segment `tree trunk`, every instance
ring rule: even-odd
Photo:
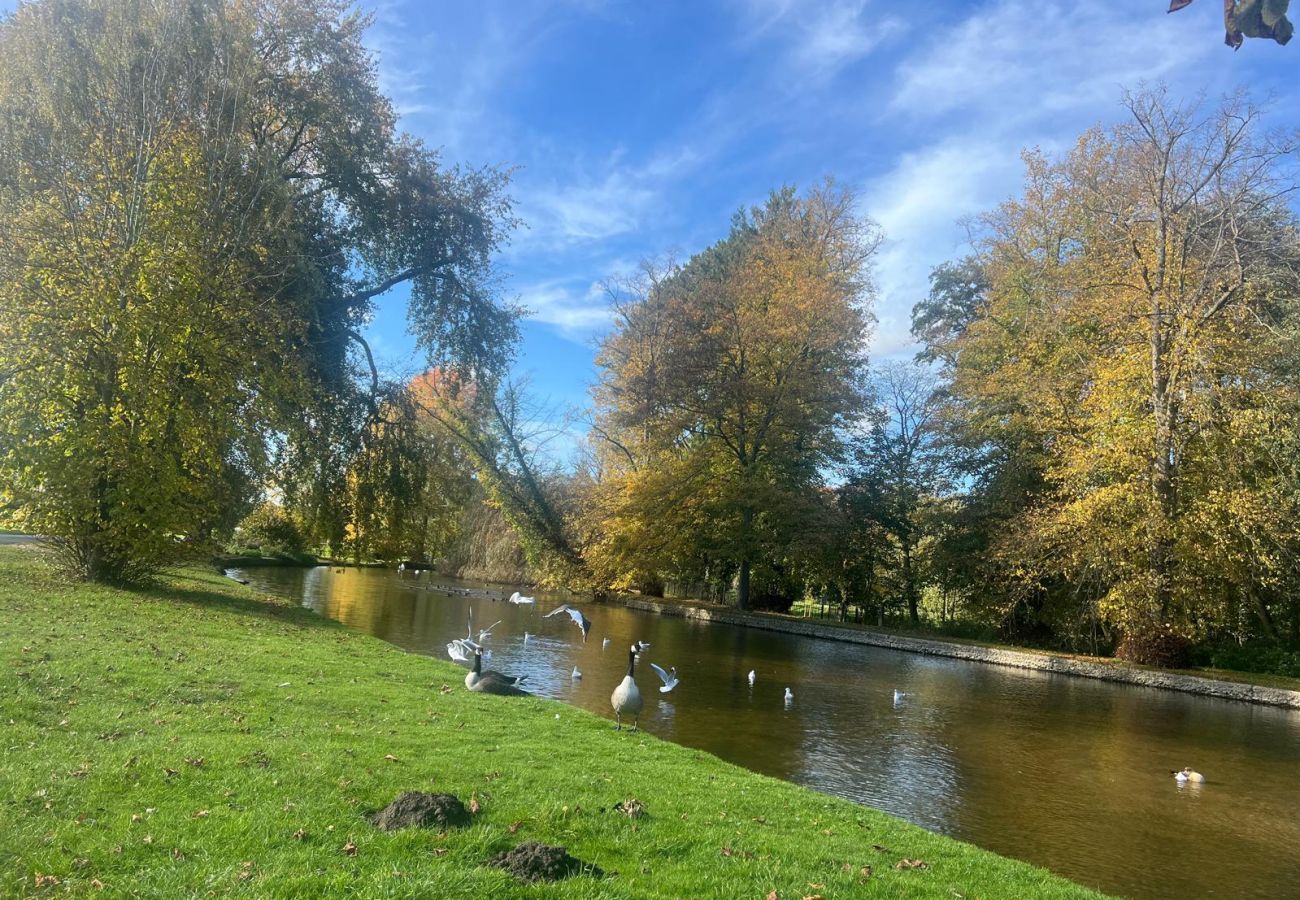
[[[912,548],[909,540],[904,540],[902,544],[903,554],[903,567],[904,589],[907,602],[910,621],[913,626],[919,625],[918,595],[915,587],[912,566]]]
[[[742,532],[741,537],[743,549],[739,567],[739,572],[737,584],[737,608],[741,610],[749,610],[750,602],[750,570],[751,566],[749,550],[749,544],[754,514],[752,507],[746,506],[742,512]]]
[[[1151,526],[1148,562],[1152,585],[1153,614],[1159,618],[1151,624],[1160,625],[1167,622],[1172,598],[1173,539],[1172,529],[1176,511],[1174,440],[1175,405],[1169,396],[1169,380],[1164,359],[1165,349],[1158,320],[1159,310],[1153,316],[1151,340],[1152,387],[1150,401],[1155,424],[1151,476],[1157,520]]]

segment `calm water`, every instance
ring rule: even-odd
[[[472,610],[476,629],[500,620],[488,642],[491,668],[528,676],[532,691],[612,717],[608,696],[626,668],[626,647],[637,638],[652,643],[637,674],[646,703],[641,725],[659,737],[704,750],[751,769],[888,811],[927,828],[1036,864],[1103,891],[1138,898],[1300,898],[1300,712],[853,645],[655,616],[618,607],[582,606],[594,624],[587,645],[567,616],[543,620],[540,615],[563,600],[540,595],[532,607],[450,595],[428,581],[388,570],[250,569],[243,573],[260,589],[296,597],[324,615],[417,653],[443,657],[448,640],[465,635],[467,610]],[[649,662],[677,668],[681,683],[671,694],[661,695]],[[1168,772],[1189,765],[1207,774],[1207,784],[1179,787]],[[781,697],[788,685],[796,697],[788,708]],[[752,690],[745,677],[751,668],[758,672]],[[907,696],[895,706],[895,688]]]

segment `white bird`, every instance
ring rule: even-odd
[[[793,693],[789,687],[785,687],[784,702],[787,704],[791,704],[794,699]]]
[[[582,679],[582,674],[579,669],[575,666],[573,669],[571,677],[574,679]]]
[[[639,722],[639,714],[642,709],[643,701],[634,679],[634,669],[637,656],[646,645],[641,641],[630,646],[628,670],[624,678],[611,694],[611,703],[616,715],[616,723],[615,730],[621,730],[621,718],[625,713],[633,718],[632,732],[636,732]]]
[[[659,689],[661,693],[667,693],[673,690],[679,683],[675,667],[672,667],[671,672],[667,672],[657,664],[651,663],[651,666],[664,684]]]
[[[602,642],[602,651],[608,648],[611,642],[611,638],[604,638]]]
[[[543,618],[549,618],[566,612],[582,632],[584,644],[586,642],[588,634],[593,623],[577,608],[564,604],[544,615]]]
[[[448,654],[452,660],[459,662],[469,662],[471,652],[462,641],[456,639],[446,645]]]
[[[404,561],[403,563],[399,563],[399,565],[397,568],[397,572],[400,574],[404,573],[406,568]]]
[[[226,569],[222,569],[222,575],[242,585],[247,585],[250,583],[248,579],[241,578],[230,570]]]
[[[528,605],[536,603],[535,597],[528,597],[522,596],[517,590],[508,598],[508,602],[518,605]]]
[[[902,704],[902,702],[907,695],[906,693],[895,689],[893,692],[893,703],[896,707]]]
[[[756,676],[755,670],[750,670],[748,674],[748,682],[751,687],[755,684]]]
[[[478,638],[478,643],[483,644],[491,635],[491,631],[498,625],[502,623],[499,619],[498,621],[486,629],[480,630]]]
[[[530,635],[527,631],[524,634],[524,644],[527,645],[528,641],[529,641]]]
[[[1176,780],[1180,783],[1204,783],[1205,777],[1200,773],[1188,767],[1180,771],[1173,773]]]

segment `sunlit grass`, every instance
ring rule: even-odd
[[[462,670],[448,662],[415,656],[203,571],[182,572],[152,590],[133,592],[60,582],[42,568],[33,548],[0,548],[0,728],[4,728],[0,765],[0,895],[21,896],[88,892],[170,898],[213,893],[250,896],[607,897],[849,897],[1081,897],[1093,894],[1032,867],[932,834],[876,811],[761,776],[644,734],[614,733],[608,721],[553,701],[471,695],[461,688]],[[421,829],[381,834],[363,815],[411,789],[451,792],[481,807],[472,827],[444,835]],[[605,872],[541,887],[522,887],[483,862],[524,839],[559,844]],[[649,814],[634,821],[610,808],[634,796]],[[903,859],[924,861],[926,868],[896,869]]]

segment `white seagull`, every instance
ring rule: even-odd
[[[576,680],[582,678],[582,674],[579,669],[575,666],[573,669],[571,677]]]
[[[584,643],[586,642],[588,634],[593,623],[577,608],[565,604],[547,613],[542,618],[549,618],[563,613],[567,613],[575,624],[581,629]]]
[[[518,605],[526,605],[535,604],[535,597],[528,597],[522,596],[517,590],[508,598],[508,602]]]
[[[784,702],[788,705],[792,703],[794,699],[793,693],[789,687],[785,687]]]
[[[750,670],[748,674],[748,682],[751,687],[755,684],[756,676],[755,670]]]
[[[602,648],[601,646],[602,651],[606,649],[611,643],[611,638],[604,638],[602,642]]]
[[[671,672],[667,672],[657,664],[651,663],[651,666],[664,684],[659,689],[661,693],[667,693],[673,690],[679,683],[675,667],[672,667]]]
[[[469,662],[471,652],[460,639],[456,639],[446,645],[448,654],[452,660],[459,662]]]
[[[907,695],[906,693],[895,689],[893,693],[893,703],[895,707],[900,706]]]
[[[491,636],[491,631],[498,625],[502,623],[499,619],[498,621],[486,629],[480,630],[477,643],[482,644]]]

